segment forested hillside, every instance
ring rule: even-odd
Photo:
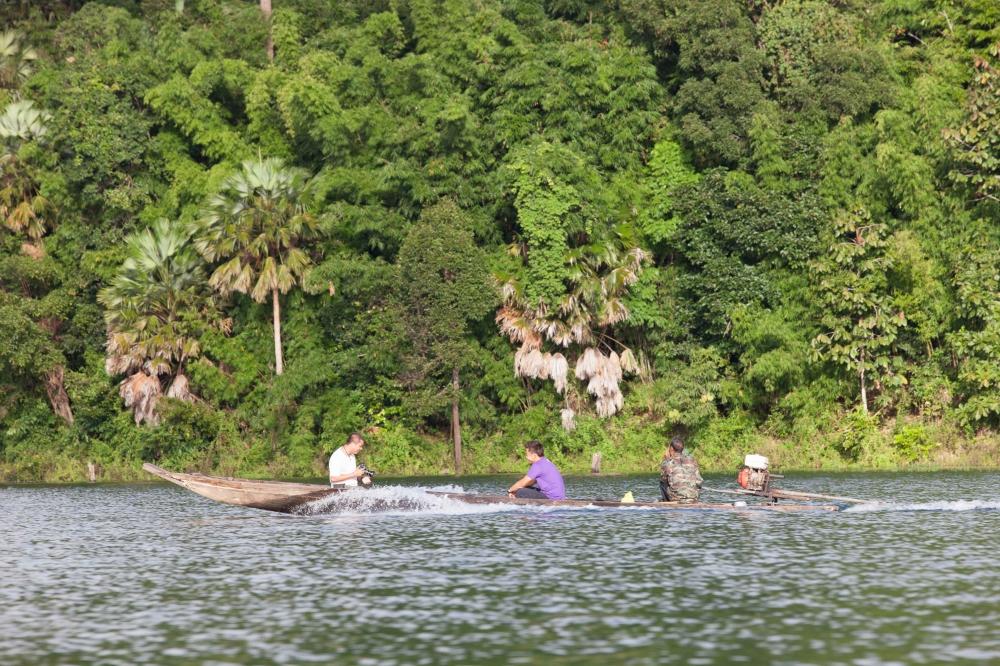
[[[537,437],[555,462],[580,471],[599,450],[609,471],[652,471],[670,435],[682,434],[705,467],[730,469],[753,449],[788,467],[1000,464],[1000,7],[996,0],[617,0],[337,0],[116,0],[5,3],[0,41],[0,165],[0,479],[83,479],[88,460],[102,466],[104,478],[138,477],[141,461],[240,475],[318,476],[330,452],[354,429],[368,433],[368,464],[384,473],[448,472],[459,448],[465,473],[521,470],[519,443]]]

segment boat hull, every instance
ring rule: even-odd
[[[300,506],[342,491],[322,485],[272,481],[265,481],[173,472],[146,462],[142,469],[152,474],[207,498],[221,503],[286,513],[292,512]]]
[[[264,481],[173,472],[146,462],[142,467],[147,472],[212,500],[227,504],[284,513],[296,513],[309,504],[348,491],[323,485],[272,481]],[[745,512],[749,511],[802,512],[828,512],[841,510],[840,506],[833,504],[711,503],[638,502],[624,503],[616,500],[596,499],[543,500],[512,498],[506,495],[487,495],[428,491],[429,494],[468,504],[507,504],[529,506],[623,508],[641,508],[677,511],[724,511]]]

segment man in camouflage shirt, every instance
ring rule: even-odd
[[[697,502],[703,481],[697,461],[688,454],[683,453],[684,448],[683,441],[678,437],[674,437],[667,449],[660,467],[661,471],[661,479],[660,483],[662,500],[689,503]]]

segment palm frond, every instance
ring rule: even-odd
[[[6,88],[16,88],[30,76],[34,69],[33,63],[39,57],[35,49],[25,44],[23,34],[14,30],[5,30],[0,33],[0,85]]]

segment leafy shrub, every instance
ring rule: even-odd
[[[936,361],[915,367],[907,385],[900,395],[898,406],[899,411],[917,414],[926,418],[941,418],[952,413],[951,404],[956,393],[955,383],[941,369],[938,359],[933,359]]]
[[[691,440],[691,451],[703,466],[711,468],[734,469],[739,466],[745,454],[755,452],[758,448],[759,435],[755,431],[754,424],[747,414],[733,413],[723,418],[713,420]]]
[[[158,461],[167,467],[179,469],[214,467],[211,452],[220,429],[220,422],[223,416],[206,405],[162,398],[157,405],[162,419],[158,426],[139,429],[141,445],[140,451],[143,461]]]
[[[439,473],[450,468],[447,443],[436,442],[432,443],[399,426],[395,426],[379,430],[366,436],[366,446],[362,457],[371,468],[383,474],[424,473]]]
[[[927,459],[932,451],[935,445],[925,427],[920,424],[903,425],[893,436],[892,443],[903,459],[911,462],[915,462]]]
[[[869,467],[885,467],[891,465],[897,456],[878,428],[878,419],[875,415],[866,413],[860,410],[855,410],[844,415],[837,433],[835,445],[842,453],[848,459]]]

